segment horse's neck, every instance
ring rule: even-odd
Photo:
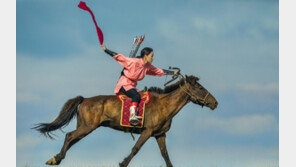
[[[178,88],[178,89],[168,94],[166,97],[168,101],[167,105],[168,104],[166,112],[167,114],[168,119],[170,119],[174,117],[189,101],[188,96],[182,89],[183,88]],[[183,86],[185,86],[184,84]]]

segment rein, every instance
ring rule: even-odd
[[[202,107],[206,104],[207,104],[206,100],[210,93],[207,90],[207,95],[206,93],[205,97],[201,97],[193,94],[191,90],[182,87],[181,82],[180,82],[179,86],[192,100],[201,104],[202,106]],[[164,86],[165,86],[178,78],[180,79],[178,80],[184,79],[185,84],[186,82],[186,80],[182,74],[180,74],[180,68],[174,67],[169,67],[169,69],[178,70],[179,72],[179,74],[178,75],[174,75],[171,80],[165,83]]]

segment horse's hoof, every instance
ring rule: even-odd
[[[49,159],[46,163],[46,165],[57,165],[57,162],[54,156],[53,158]]]

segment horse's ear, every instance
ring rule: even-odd
[[[185,81],[188,82],[188,77],[185,73]]]

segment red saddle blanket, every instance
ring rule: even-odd
[[[132,99],[127,96],[122,94],[118,95],[117,94],[118,99],[122,102],[121,113],[120,125],[123,126],[127,127],[131,127],[142,128],[143,126],[144,117],[145,109],[145,105],[149,103],[150,101],[150,94],[147,90],[147,92],[144,92],[141,96],[141,100],[139,104],[138,105],[138,114],[136,115],[143,117],[141,118],[143,119],[139,120],[139,124],[136,126],[131,125],[129,121],[130,112],[129,110],[131,102]]]

